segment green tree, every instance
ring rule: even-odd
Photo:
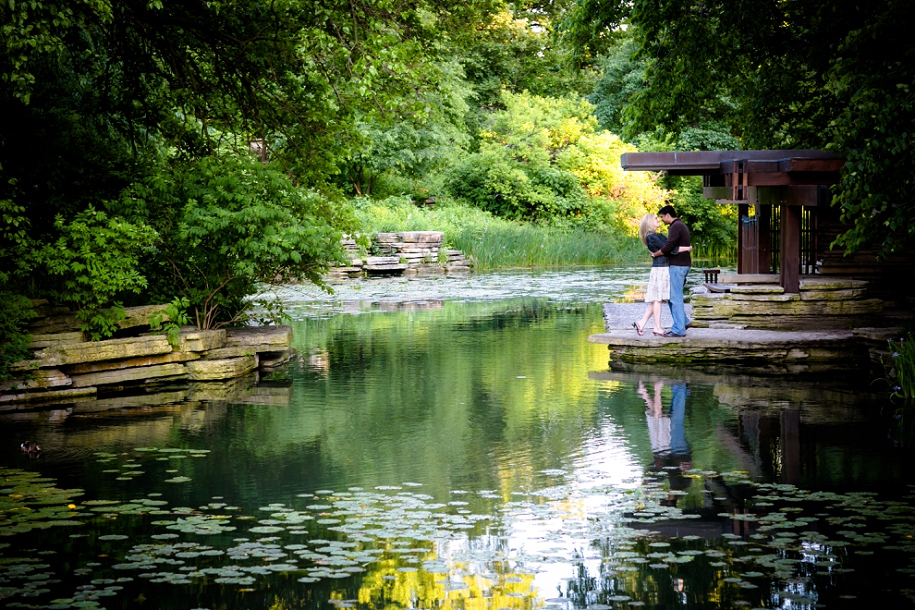
[[[328,239],[340,215],[309,187],[333,191],[333,180],[347,160],[364,149],[363,124],[382,130],[410,121],[420,124],[433,114],[430,92],[438,94],[444,50],[463,41],[464,32],[495,6],[493,0],[447,3],[436,0],[411,0],[395,5],[383,0],[359,0],[343,5],[326,1],[253,3],[226,2],[183,3],[136,0],[88,0],[61,4],[42,0],[11,0],[0,5],[0,115],[0,204],[5,217],[0,238],[0,261],[12,263],[0,273],[0,291],[35,297],[72,297],[67,282],[83,287],[109,282],[97,293],[99,303],[84,298],[70,303],[91,308],[129,298],[173,299],[176,289],[192,294],[201,325],[219,324],[232,318],[254,283],[268,277],[267,269],[317,279],[322,262],[336,254]],[[160,282],[170,257],[202,235],[216,238],[215,247],[229,247],[218,238],[236,236],[236,247],[226,250],[222,280],[212,284],[216,271],[208,268],[183,284]],[[92,240],[76,228],[90,225],[109,232],[110,243],[118,242],[105,273],[91,274],[78,255],[65,261],[52,250],[63,238],[69,251]],[[198,200],[196,209],[169,187],[160,189],[162,201],[146,200],[143,210],[131,194],[155,194],[154,185],[194,182],[186,176],[196,171],[200,190],[212,189],[212,203]],[[265,141],[274,172],[265,174],[232,157],[253,140]],[[136,248],[143,249],[142,229],[154,225],[160,245],[144,254],[139,272],[132,264]],[[116,227],[136,227],[133,244],[118,241]],[[278,239],[303,248],[300,256],[273,242]],[[106,213],[106,220],[87,224],[85,214]],[[214,177],[215,167],[239,175]],[[164,154],[174,166],[160,162]]]
[[[646,173],[624,173],[619,165],[622,152],[637,150],[610,133],[598,130],[593,106],[585,100],[572,98],[561,99],[536,96],[526,92],[516,95],[505,92],[502,97],[505,110],[494,113],[488,129],[481,134],[480,150],[455,167],[446,184],[454,195],[466,198],[479,207],[508,218],[532,220],[571,219],[594,223],[595,228],[614,228],[633,235],[637,218],[663,199],[664,193]]]

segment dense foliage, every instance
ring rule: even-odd
[[[586,224],[594,228],[613,228],[622,233],[634,234],[636,221],[650,209],[654,210],[662,205],[665,194],[647,174],[622,172],[619,156],[624,152],[637,150],[609,132],[598,130],[592,105],[579,98],[549,98],[525,94],[503,93],[502,102],[505,108],[492,114],[486,130],[481,133],[479,151],[468,156],[452,170],[446,185],[453,195],[464,197],[475,205],[496,215],[516,220],[542,220],[561,218]]]
[[[788,2],[771,0],[748,2],[725,0],[697,3],[690,0],[583,0],[572,8],[565,25],[566,36],[577,44],[579,61],[600,63],[598,53],[623,36],[621,25],[634,40],[635,62],[644,75],[618,111],[608,107],[608,117],[621,116],[628,133],[656,131],[658,124],[676,135],[689,128],[706,128],[710,122],[724,125],[747,148],[817,148],[834,150],[849,159],[833,199],[853,228],[838,240],[852,250],[876,241],[885,253],[902,251],[915,238],[915,226],[908,220],[913,210],[909,169],[915,161],[912,140],[915,123],[915,46],[909,30],[915,16],[915,6],[907,0],[878,0],[862,3],[851,0]],[[616,62],[615,69],[629,75],[633,72]]]

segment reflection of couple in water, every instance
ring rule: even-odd
[[[666,470],[670,479],[670,491],[687,489],[691,481],[682,474],[692,468],[691,455],[691,448],[686,438],[684,425],[686,401],[689,391],[685,382],[677,382],[670,384],[671,398],[668,414],[665,414],[662,405],[662,390],[665,382],[655,381],[653,388],[653,395],[649,394],[641,380],[638,384],[638,394],[644,399],[646,406],[646,418],[654,459],[654,470]],[[668,503],[675,504],[675,496],[670,497]],[[675,466],[678,468],[666,468]]]

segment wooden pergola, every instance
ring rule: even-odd
[[[621,159],[623,169],[629,171],[663,171],[673,175],[703,175],[703,192],[705,197],[723,204],[737,204],[739,213],[738,248],[738,274],[770,273],[777,265],[780,285],[789,293],[798,293],[802,267],[808,274],[813,272],[816,259],[816,208],[830,205],[831,197],[829,185],[837,183],[845,160],[830,152],[818,150],[727,151],[624,153]],[[756,216],[749,215],[750,205],[755,206]]]

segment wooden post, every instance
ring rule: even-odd
[[[758,274],[758,250],[759,234],[758,217],[749,215],[749,204],[738,204],[739,225],[738,238],[738,274]]]
[[[737,274],[746,273],[745,269],[744,254],[744,229],[742,220],[743,218],[745,205],[738,205],[737,236]]]
[[[756,213],[758,220],[758,268],[751,273],[767,274],[772,272],[771,253],[771,229],[772,205],[762,205],[756,204]]]
[[[800,244],[801,230],[801,206],[793,205],[782,205],[781,210],[781,231],[780,276],[780,284],[784,289],[786,293],[799,293]]]

